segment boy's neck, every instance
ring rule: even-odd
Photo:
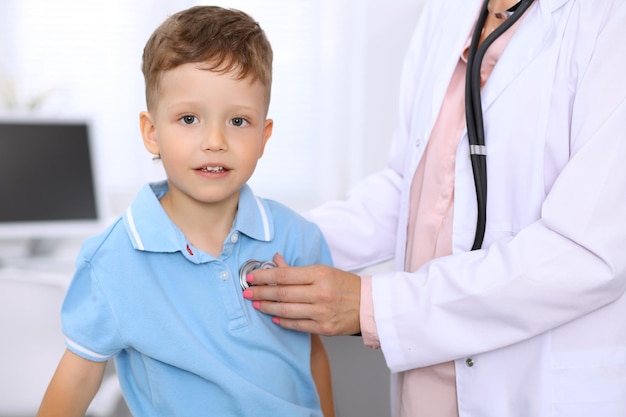
[[[161,200],[162,206],[170,218],[182,232],[191,244],[195,247],[218,258],[222,252],[224,242],[232,227],[237,210],[239,193],[232,198],[216,203],[202,203],[186,199],[178,199],[170,190]]]

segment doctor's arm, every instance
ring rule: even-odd
[[[105,371],[106,362],[98,362],[87,360],[66,349],[62,358],[42,401],[37,417],[80,417],[84,416],[91,402],[99,388]]]

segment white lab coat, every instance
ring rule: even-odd
[[[539,0],[529,12],[505,50],[483,90],[482,97],[488,155],[488,214],[484,250],[470,252],[476,221],[476,201],[465,133],[457,153],[452,256],[431,261],[415,273],[387,273],[373,276],[374,312],[383,352],[390,370],[397,372],[455,359],[460,417],[626,417],[626,0]],[[402,78],[399,119],[387,168],[354,188],[346,201],[326,204],[308,215],[322,227],[338,267],[355,270],[396,255],[396,270],[403,270],[410,182],[425,147],[452,74],[482,0],[431,0],[425,7],[408,53]]]

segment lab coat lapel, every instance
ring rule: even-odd
[[[511,84],[527,67],[551,42],[556,33],[551,23],[552,13],[570,0],[539,0],[527,14],[500,57],[481,93],[482,99],[483,112],[487,111],[499,94]],[[529,43],[527,39],[534,39]]]
[[[441,24],[441,22],[431,22],[431,31],[446,31],[448,32],[433,37],[439,40],[436,54],[436,58],[432,61],[437,63],[437,71],[446,71],[447,77],[440,76],[432,78],[435,80],[434,93],[432,97],[431,108],[431,118],[429,126],[432,130],[455,69],[468,38],[472,32],[475,23],[475,19],[467,19],[467,16],[478,16],[483,0],[475,0],[473,1],[466,1],[448,2],[447,6],[448,10],[444,10],[443,14],[443,18],[451,20],[450,24]],[[454,34],[449,34],[450,28],[455,28]]]

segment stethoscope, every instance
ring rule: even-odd
[[[494,41],[518,21],[532,4],[534,0],[519,0],[514,6],[502,12],[494,12],[489,10],[489,0],[485,0],[476,24],[476,28],[472,36],[467,62],[465,101],[465,107],[470,155],[476,191],[477,205],[477,225],[472,250],[480,249],[485,235],[487,203],[487,173],[486,160],[487,150],[485,144],[485,139],[480,90],[481,86],[480,72],[482,61],[487,50]],[[486,37],[479,46],[481,34],[486,20],[489,13],[498,19],[505,19],[505,21]]]
[[[252,259],[250,259],[244,263],[240,269],[239,274],[239,279],[242,290],[245,290],[251,286],[246,277],[251,272],[257,269],[268,269],[273,268],[277,266],[273,261],[264,261],[264,262]]]

